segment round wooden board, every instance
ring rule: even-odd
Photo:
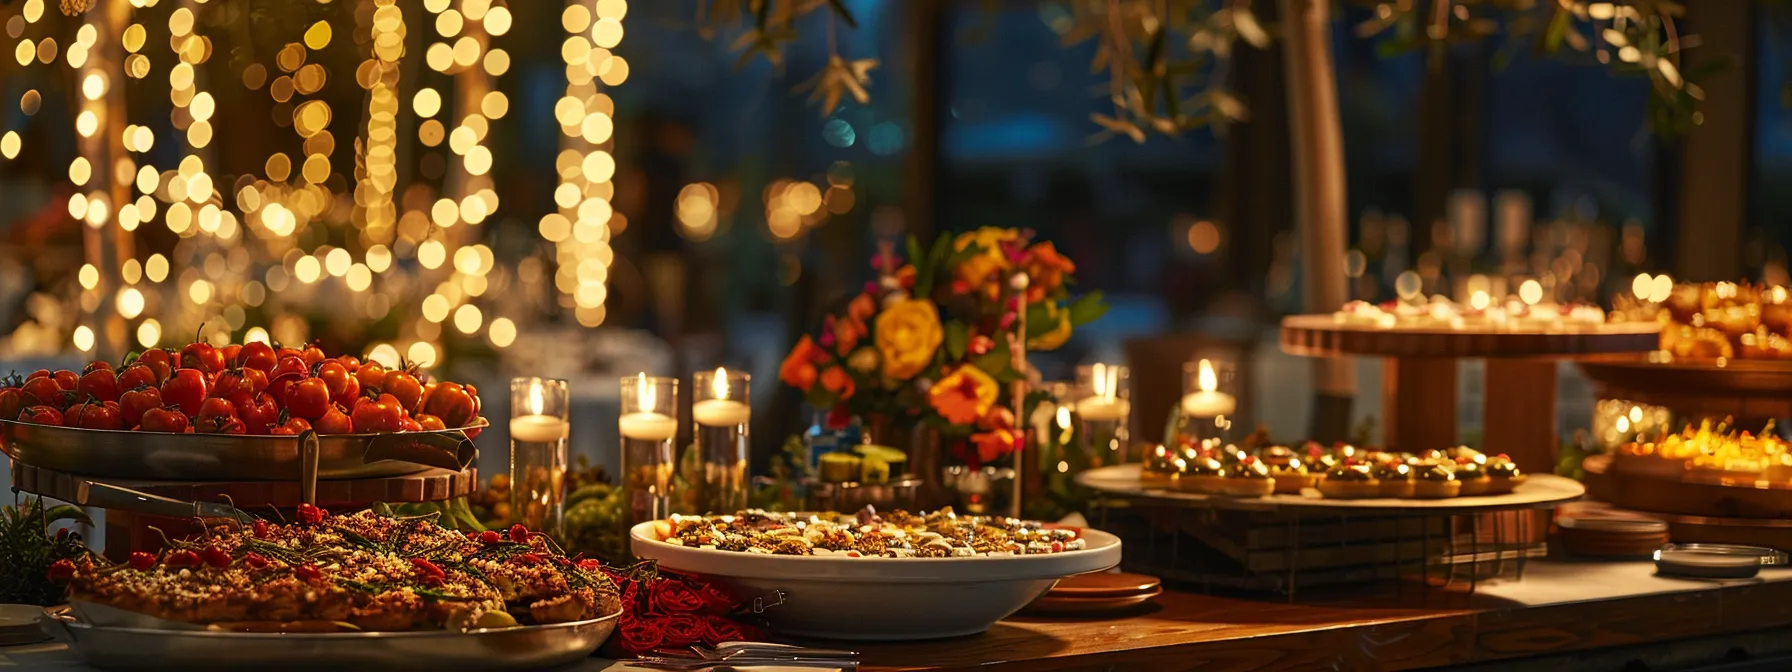
[[[1725,518],[1792,518],[1792,489],[1744,487],[1633,475],[1613,469],[1611,456],[1597,455],[1586,458],[1582,465],[1587,475],[1587,488],[1592,497],[1620,508],[1641,512]]]
[[[1546,331],[1394,327],[1390,328],[1338,323],[1331,314],[1290,316],[1283,319],[1280,334],[1281,349],[1292,355],[1322,357],[1346,355],[1361,356],[1430,358],[1567,357],[1604,353],[1654,351],[1659,345],[1660,326],[1653,323],[1625,323]]]
[[[1755,421],[1792,416],[1792,361],[1730,359],[1721,364],[1711,360],[1676,360],[1669,362],[1650,361],[1648,354],[1611,354],[1584,358],[1578,361],[1585,374],[1597,384],[1602,397],[1665,406],[1683,413],[1712,416],[1733,416],[1742,420]]]
[[[1552,475],[1532,475],[1512,493],[1503,495],[1461,497],[1442,499],[1400,499],[1396,498],[1326,499],[1309,490],[1312,496],[1279,494],[1262,497],[1232,497],[1143,488],[1139,482],[1140,464],[1126,464],[1087,470],[1074,477],[1077,484],[1111,495],[1228,510],[1358,513],[1388,515],[1450,515],[1489,511],[1550,508],[1563,503],[1576,500],[1586,494],[1586,488],[1574,480]]]
[[[184,501],[230,502],[242,509],[271,506],[285,508],[300,504],[299,484],[295,481],[184,482],[105,479],[68,474],[13,461],[11,482],[20,490],[56,499],[73,500],[82,482],[96,480],[156,495]],[[348,480],[321,480],[317,482],[317,505],[325,507],[358,507],[378,502],[403,503],[440,501],[466,495],[476,488],[478,481],[476,469],[470,467],[460,472],[435,469],[412,475]]]

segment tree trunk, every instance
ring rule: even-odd
[[[1297,226],[1301,241],[1303,306],[1307,313],[1325,313],[1337,310],[1346,299],[1346,279],[1342,266],[1345,253],[1346,201],[1341,123],[1329,36],[1331,28],[1329,0],[1280,0],[1280,13],[1285,30],[1285,48]],[[1353,362],[1347,358],[1322,358],[1313,360],[1315,398],[1309,433],[1315,441],[1343,440],[1349,433],[1350,406],[1356,392]]]

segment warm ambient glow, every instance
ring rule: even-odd
[[[644,372],[637,375],[637,405],[642,413],[649,413],[656,410],[656,401],[653,391],[652,384]]]
[[[712,389],[715,399],[728,399],[730,390],[727,374],[724,368],[718,367],[714,374],[712,385]]]

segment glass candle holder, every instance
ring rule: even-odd
[[[1238,404],[1236,370],[1232,362],[1204,358],[1184,363],[1183,394],[1180,404],[1180,432],[1197,443],[1207,439],[1228,440]]]
[[[749,429],[751,414],[749,395],[750,375],[719,368],[712,372],[699,372],[694,375],[694,400],[692,414],[695,425],[696,448],[703,460],[704,470],[698,498],[699,507],[711,513],[730,514],[746,509],[749,491]]]
[[[621,379],[619,429],[621,440],[621,459],[622,481],[629,525],[670,516],[673,481],[676,465],[675,438],[678,432],[677,409],[677,378],[649,377],[645,373]]]
[[[1092,365],[1078,367],[1075,409],[1078,421],[1078,436],[1083,453],[1089,467],[1098,467],[1125,462],[1129,439],[1130,397],[1128,368],[1124,366],[1097,363]]]
[[[561,529],[569,431],[569,398],[567,381],[529,377],[513,379],[511,385],[510,456],[509,471],[511,512],[529,529],[549,532],[558,535]]]

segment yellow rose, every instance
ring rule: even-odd
[[[1055,303],[1046,303],[1047,320],[1054,323],[1048,331],[1038,332],[1034,325],[1028,325],[1028,330],[1038,334],[1027,340],[1027,346],[1030,350],[1039,351],[1051,351],[1061,346],[1070,338],[1072,331],[1072,327],[1069,310],[1059,308]]]
[[[877,317],[875,323],[875,344],[883,359],[882,367],[885,377],[898,380],[907,380],[924,370],[931,361],[943,338],[943,332],[937,308],[929,299],[905,299],[890,304]]]
[[[973,288],[988,279],[990,275],[1007,270],[1012,266],[1002,247],[1003,243],[1019,241],[1019,234],[1015,230],[995,227],[984,227],[974,231],[961,234],[953,240],[955,249],[962,251],[974,245],[981,249],[981,253],[960,263],[956,269],[957,278]]]

